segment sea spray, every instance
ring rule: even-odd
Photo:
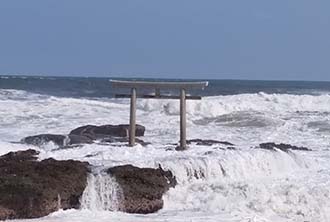
[[[239,215],[249,217],[254,214],[256,218],[266,217],[275,219],[270,221],[329,221],[330,215],[327,210],[330,207],[328,202],[330,191],[329,186],[324,185],[330,183],[328,177],[320,179],[316,176],[311,177],[312,173],[306,173],[309,171],[313,172],[317,171],[317,166],[312,162],[307,160],[304,155],[293,152],[258,150],[257,149],[249,152],[237,151],[226,152],[218,161],[214,159],[210,161],[201,160],[183,159],[176,161],[163,163],[163,167],[171,169],[178,179],[178,184],[175,189],[171,189],[164,197],[164,210],[169,211],[192,212],[203,212],[211,214],[226,214]],[[224,174],[221,169],[227,172]]]

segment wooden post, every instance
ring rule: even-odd
[[[134,146],[135,144],[135,140],[136,122],[136,88],[132,88],[131,91],[130,111],[130,117],[129,134],[129,146]]]
[[[180,94],[180,149],[185,150],[186,148],[186,94],[185,89],[181,89]]]

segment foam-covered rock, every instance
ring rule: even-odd
[[[46,143],[52,142],[57,145],[60,146],[65,146],[78,144],[82,144],[91,143],[94,141],[89,138],[81,135],[71,135],[65,136],[67,135],[51,134],[38,134],[40,135],[29,136],[22,139],[21,142],[37,146],[41,146],[45,144]]]
[[[128,137],[129,128],[129,124],[122,124],[120,125],[100,125],[102,126],[88,125],[82,126],[75,129],[70,132],[69,135],[78,135],[87,137],[93,140],[99,139],[103,139],[109,137]],[[137,124],[136,126],[136,130],[135,132],[136,136],[144,136],[145,128],[144,126]]]
[[[186,141],[188,145],[189,144],[196,143],[196,145],[207,146],[211,146],[217,144],[226,145],[228,146],[232,146],[235,145],[231,143],[226,141],[221,141],[209,139],[191,139]]]
[[[279,144],[274,143],[270,142],[271,143],[261,143],[258,148],[270,150],[274,150],[277,149],[281,150],[285,152],[288,152],[290,150],[296,150],[305,151],[309,151],[311,150],[306,147],[300,147],[288,144],[281,143]]]

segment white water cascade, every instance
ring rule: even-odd
[[[82,209],[88,209],[94,211],[103,211],[101,210],[110,211],[118,211],[119,201],[123,198],[123,194],[122,190],[119,185],[114,178],[107,174],[99,173],[95,175],[91,174],[88,177],[88,183],[86,188],[82,196],[81,201]]]

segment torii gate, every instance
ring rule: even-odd
[[[127,88],[131,89],[131,94],[116,94],[115,97],[118,98],[130,98],[130,113],[129,136],[129,146],[134,146],[135,144],[136,115],[136,98],[155,99],[180,99],[180,145],[179,149],[184,150],[186,149],[186,99],[195,100],[201,100],[201,96],[187,96],[185,91],[192,89],[203,89],[208,86],[208,81],[198,82],[161,82],[139,81],[128,81],[110,80],[111,84],[113,88]],[[175,89],[180,90],[180,96],[165,95],[161,95],[160,90],[163,89]],[[137,89],[155,89],[155,95],[137,95]]]

